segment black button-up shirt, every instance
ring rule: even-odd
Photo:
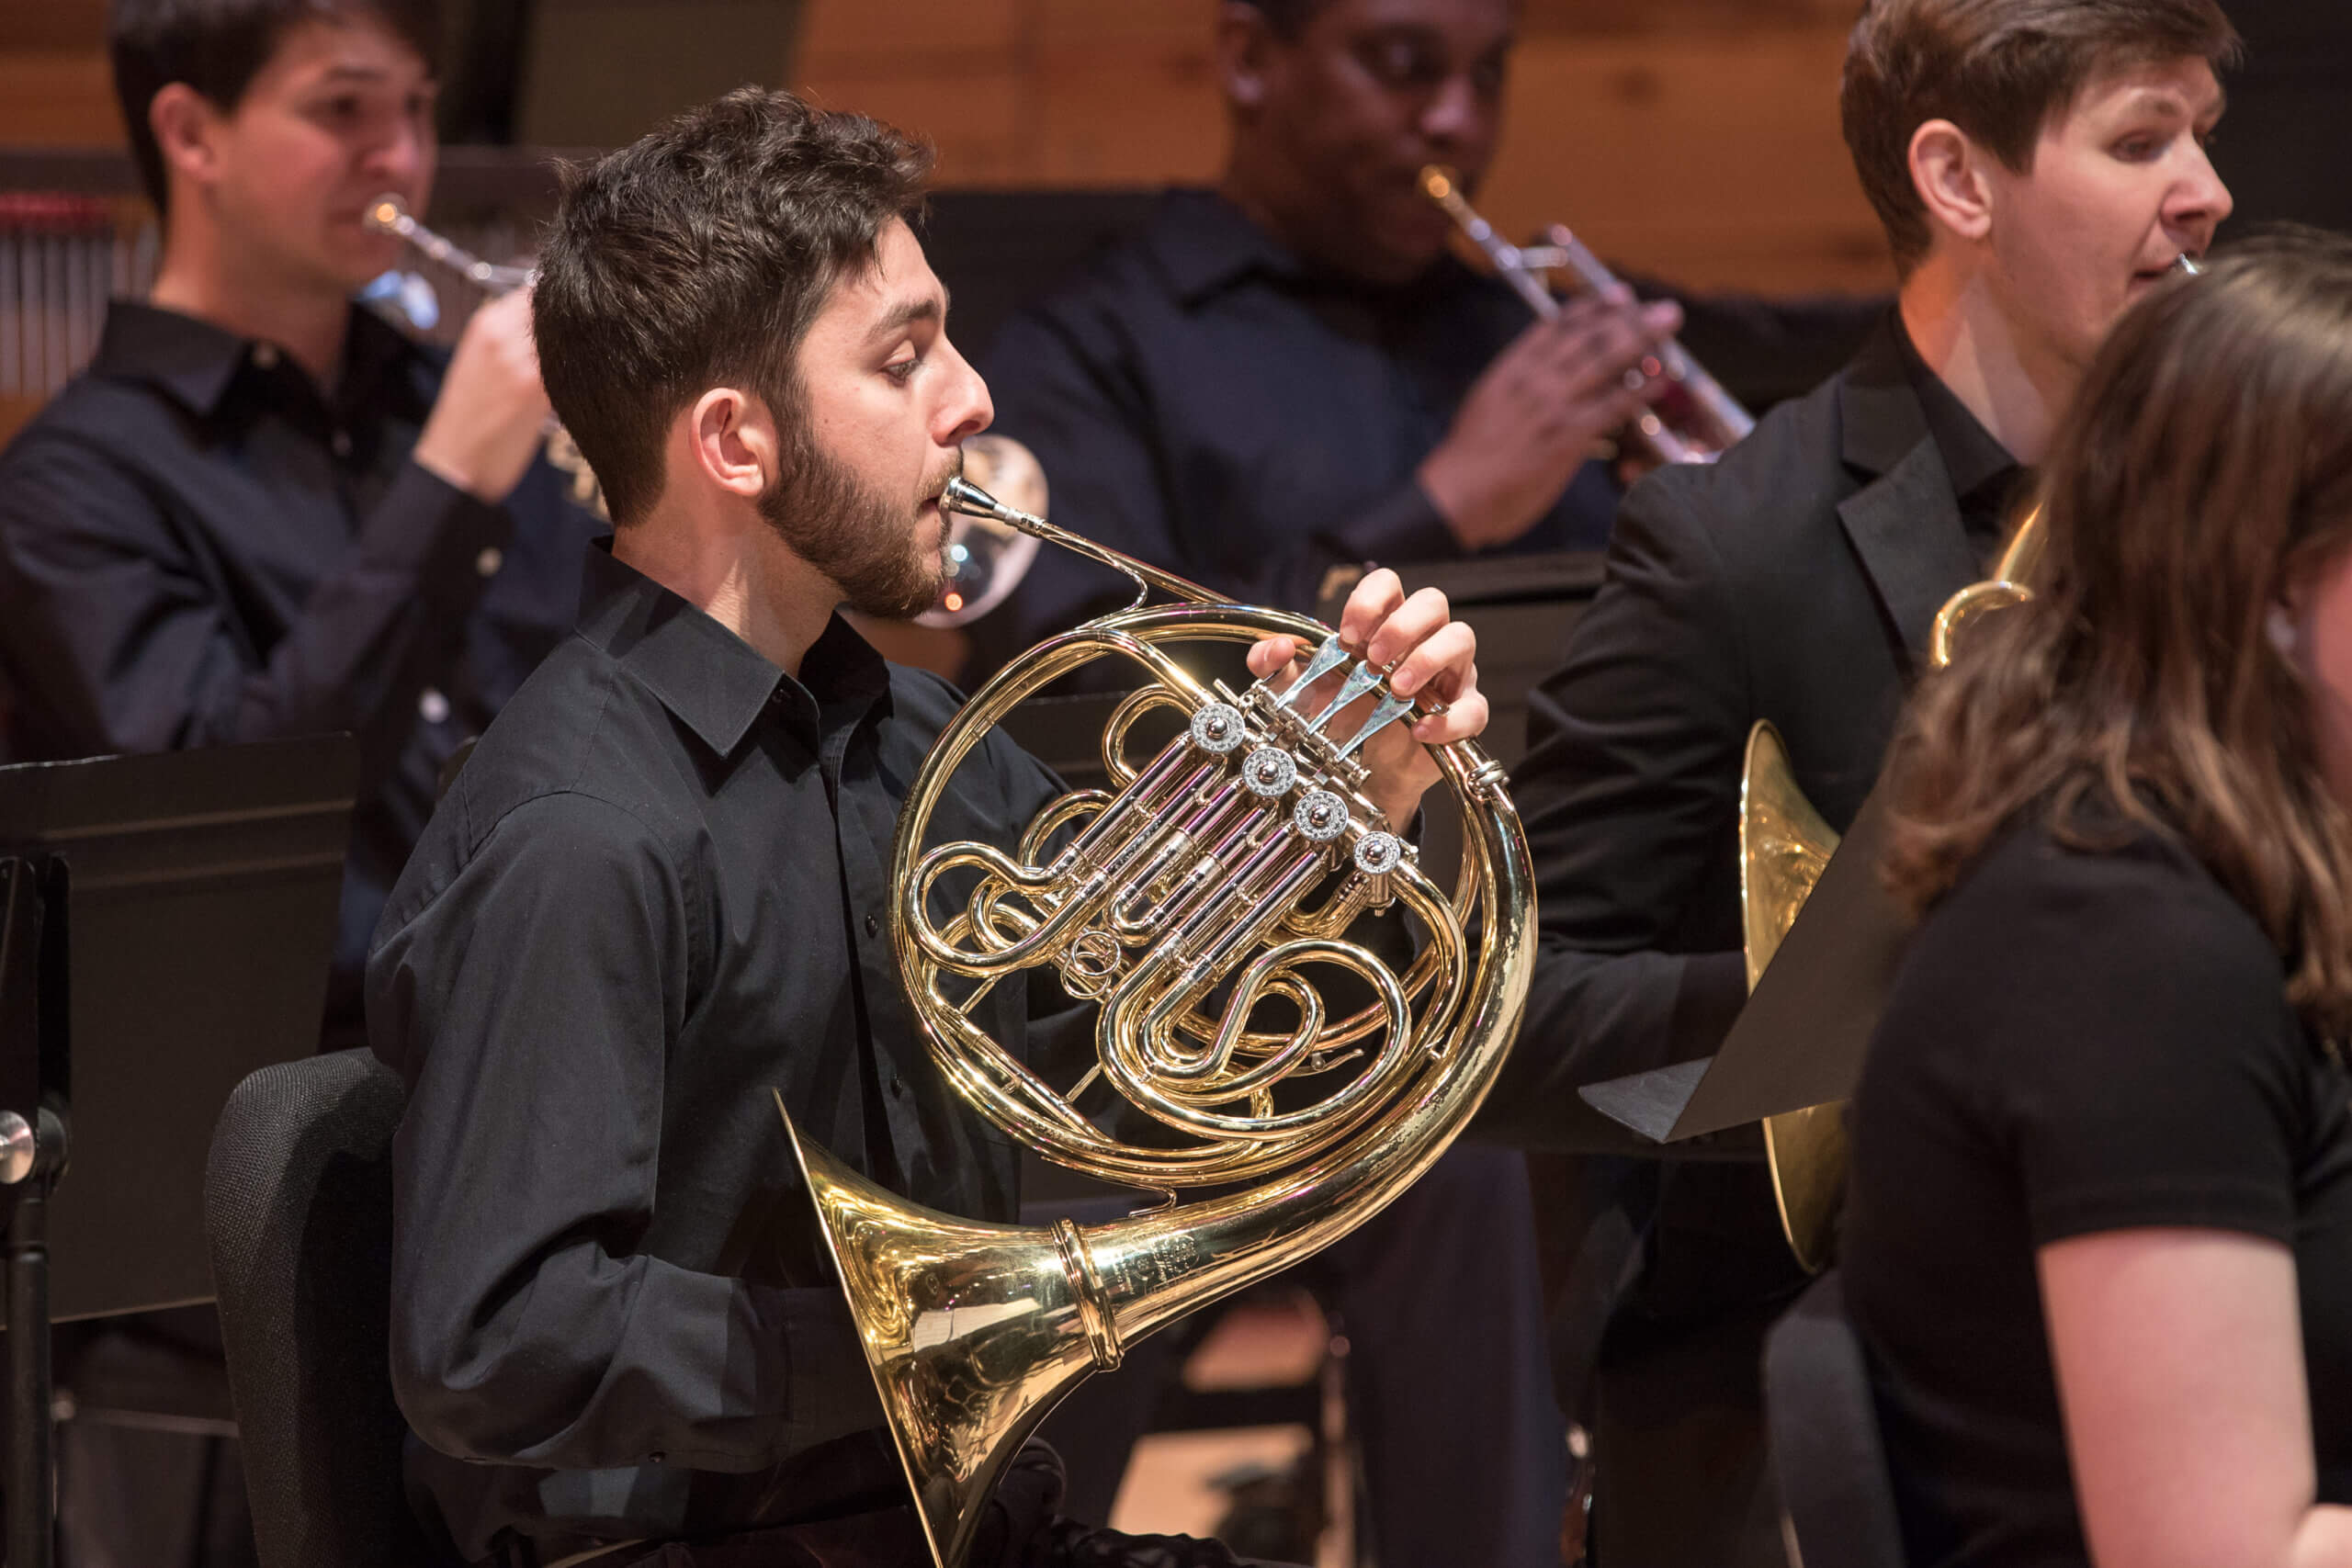
[[[800,1134],[918,1202],[967,1216],[1008,1220],[1018,1208],[1013,1145],[962,1106],[927,1056],[890,949],[890,856],[898,813],[922,760],[959,705],[944,682],[886,663],[837,619],[791,679],[711,618],[603,552],[592,552],[581,626],[506,707],[464,767],[392,896],[368,976],[371,1043],[412,1087],[396,1151],[393,1376],[413,1430],[412,1476],[434,1495],[460,1551],[480,1558],[505,1529],[546,1540],[701,1535],[906,1501],[878,1405],[775,1107],[780,1090]],[[927,842],[976,838],[1010,850],[1057,784],[997,732],[959,768]],[[1069,1006],[1051,978],[993,988],[972,1015],[999,1042],[1045,1050],[1032,1014]],[[1088,1015],[1066,1010],[1068,1043],[1035,1058],[1051,1073],[1091,1055]],[[965,890],[942,886],[941,914]]]
[[[93,364],[0,456],[0,761],[187,748],[348,728],[358,738],[362,770],[329,1011],[331,1032],[356,1032],[361,962],[384,896],[431,812],[441,762],[487,721],[572,624],[582,543],[603,525],[569,500],[565,479],[539,461],[502,507],[483,504],[417,467],[409,457],[439,389],[444,362],[364,310],[352,313],[341,384],[327,395],[281,350],[168,310],[115,301]]]
[[[1927,427],[1951,479],[1967,536],[1990,569],[2011,527],[2020,520],[2016,510],[2030,491],[2031,475],[1927,364],[1910,338],[1899,310],[1888,311],[1889,329],[1907,380],[1917,397]]]
[[[1056,522],[1249,603],[1311,610],[1328,569],[1343,563],[1460,559],[1464,552],[1414,476],[1482,372],[1532,321],[1527,307],[1507,286],[1446,256],[1409,287],[1377,289],[1314,272],[1218,194],[1188,189],[1168,193],[1144,232],[1102,255],[1073,285],[1006,323],[984,358],[1000,431],[1028,445],[1043,461]],[[1132,594],[1125,579],[1066,551],[1042,555],[984,641],[1022,649]],[[1588,463],[1514,551],[1594,547],[1604,542],[1619,492],[1604,464]]]

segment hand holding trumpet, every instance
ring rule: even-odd
[[[540,378],[532,326],[529,289],[518,288],[485,302],[466,322],[437,400],[413,449],[413,460],[438,478],[490,504],[501,503],[518,483],[538,450],[552,414]]]
[[[1444,441],[1422,461],[1416,477],[1465,550],[1510,544],[1534,527],[1600,445],[1630,423],[1668,389],[1668,382],[1642,376],[1641,367],[1680,326],[1680,310],[1670,302],[1640,305],[1623,285],[1569,301],[1552,318],[1536,320],[1488,367],[1466,396]]]

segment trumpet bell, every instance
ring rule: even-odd
[[[1743,778],[1740,820],[1740,857],[1744,944],[1748,987],[1753,991],[1825,870],[1839,840],[1798,786],[1786,746],[1773,725],[1761,721],[1751,730]],[[1803,1268],[1818,1274],[1834,1255],[1836,1223],[1842,1200],[1847,1148],[1841,1105],[1830,1103],[1768,1118],[1763,1124],[1767,1156],[1784,1235]]]

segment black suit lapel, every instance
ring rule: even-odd
[[[1904,368],[1890,326],[1871,340],[1849,368],[1839,393],[1845,461],[1866,483],[1838,506],[1840,521],[1905,655],[1915,667],[1926,646],[1936,614],[1953,592],[1982,576],[1984,565],[1971,547],[1950,476]]]

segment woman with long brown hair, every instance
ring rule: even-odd
[[[2030,602],[1972,625],[1954,667],[1922,686],[1891,766],[1896,815],[1887,874],[1923,917],[1879,1031],[1855,1108],[1856,1158],[1845,1250],[1849,1309],[1871,1353],[1910,1560],[1916,1566],[2095,1562],[2105,1568],[2275,1568],[2352,1562],[2352,1088],[2339,1046],[2352,1030],[2352,244],[2292,235],[2244,247],[2200,279],[2171,282],[2121,321],[2092,367],[2042,475],[2049,543]]]

